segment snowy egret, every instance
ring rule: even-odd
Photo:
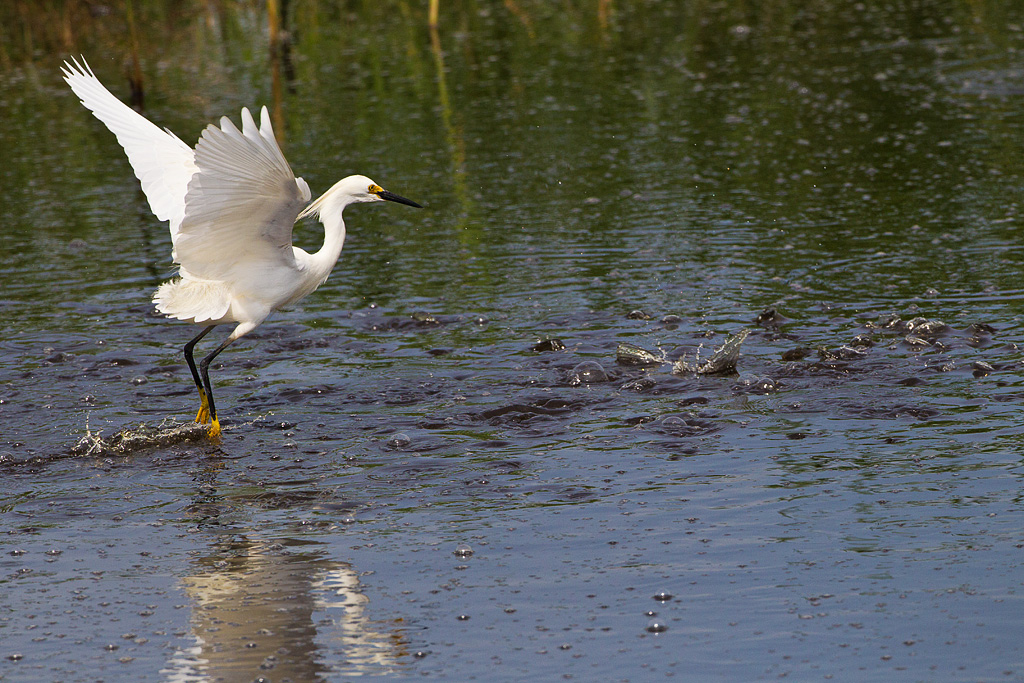
[[[221,431],[209,376],[209,365],[222,350],[260,325],[275,310],[304,298],[325,282],[340,256],[347,231],[341,213],[350,203],[390,201],[422,209],[417,203],[387,191],[363,175],[353,175],[338,182],[313,203],[307,182],[295,176],[275,139],[267,109],[263,106],[259,128],[247,108],[243,108],[241,132],[226,116],[205,129],[194,150],[167,129],[161,129],[116,98],[98,80],[86,62],[73,59],[62,67],[65,80],[83,104],[118,138],[157,219],[169,221],[174,262],[179,266],[178,277],[161,285],[152,298],[159,313],[205,327],[184,346],[184,354],[202,402],[195,421],[210,424],[209,435],[217,438]],[[325,237],[322,249],[312,254],[292,245],[293,223],[306,216],[317,216],[324,225]],[[196,366],[192,350],[217,324],[238,323],[230,335]]]

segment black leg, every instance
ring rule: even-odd
[[[201,424],[208,422],[210,413],[207,396],[193,357],[193,350],[196,344],[206,336],[215,328],[214,324],[206,327],[197,335],[184,346],[184,354],[201,399],[201,405],[195,421]]]
[[[217,416],[210,378],[208,370],[210,364],[216,356],[235,340],[231,335],[224,341],[218,347],[201,361],[199,367],[201,373],[211,421],[210,436],[213,437],[219,436],[221,430]]]

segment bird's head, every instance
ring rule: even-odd
[[[423,208],[420,204],[401,196],[385,190],[369,178],[361,175],[353,175],[339,181],[320,197],[309,205],[299,214],[299,218],[314,215],[318,215],[335,210],[343,210],[345,206],[353,203],[389,201],[418,208]]]
[[[337,193],[339,198],[348,196],[348,203],[389,201],[418,208],[423,208],[420,204],[384,189],[369,178],[361,175],[354,175],[341,180],[331,189],[331,193]]]

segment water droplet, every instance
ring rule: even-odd
[[[104,646],[104,649],[108,651],[115,651],[119,649],[119,645],[111,643]]]
[[[429,651],[418,651],[414,653],[414,657],[418,658],[422,658],[426,657],[429,653]]]
[[[351,525],[349,524],[354,524],[356,521],[355,517],[351,516],[348,516],[344,517],[340,520],[342,524]]]
[[[661,620],[656,618],[649,621],[646,627],[646,631],[652,633],[660,633],[664,632],[668,630],[668,626]]]
[[[440,323],[433,314],[422,311],[415,311],[410,316],[412,320],[423,325],[435,325]]]
[[[616,360],[619,364],[633,366],[656,365],[664,362],[664,358],[646,349],[631,343],[621,342],[617,345],[616,356]]]
[[[646,392],[656,386],[656,381],[647,377],[641,377],[627,382],[619,388],[623,391],[630,391],[638,393]]]
[[[990,364],[984,361],[976,361],[972,363],[972,375],[977,378],[983,377],[991,373],[995,372],[995,368]]]
[[[148,383],[148,379],[144,376],[136,376],[131,380],[132,384],[137,386],[139,385],[143,385]]]
[[[22,556],[26,554],[26,551],[23,549],[14,549],[8,553],[12,556],[17,557]]]
[[[411,443],[411,438],[407,435],[403,433],[397,433],[386,441],[386,447],[393,449],[398,449],[406,447]]]
[[[460,621],[466,621],[470,619],[470,615],[461,614],[456,618]]]
[[[568,383],[572,386],[577,386],[583,384],[606,382],[610,379],[605,369],[598,363],[594,361],[584,361],[573,368],[570,373]]]
[[[849,345],[854,348],[864,348],[874,346],[874,339],[869,334],[859,334],[852,339]]]
[[[538,341],[532,348],[533,351],[538,352],[560,351],[565,349],[565,345],[561,340],[553,338],[546,338]]]
[[[21,661],[24,657],[24,655],[20,653],[13,653],[9,655],[8,655],[7,659],[11,661]]]
[[[779,389],[778,383],[772,378],[758,376],[751,373],[745,373],[738,378],[736,382],[736,387],[743,390],[747,393],[759,393],[768,394],[777,392]]]
[[[462,543],[458,545],[453,554],[459,557],[468,557],[472,556],[474,552],[468,544]]]
[[[655,600],[663,602],[671,600],[674,596],[670,593],[666,591],[661,591],[652,596]]]

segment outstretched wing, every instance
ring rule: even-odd
[[[81,63],[73,58],[71,63],[66,61],[62,70],[65,80],[84,105],[114,134],[124,150],[148,200],[153,213],[161,220],[169,220],[172,240],[185,214],[185,195],[190,178],[196,173],[193,150],[171,132],[159,128],[119,100],[99,81],[83,58]]]
[[[292,264],[294,260],[291,243],[293,225],[299,212],[310,199],[310,190],[302,178],[296,178],[276,142],[267,108],[262,107],[261,126],[257,127],[248,109],[242,109],[242,132],[226,117],[221,119],[220,129],[212,124],[205,129],[195,151],[195,163],[199,171],[189,180],[185,203],[185,216],[175,243],[175,259],[191,277],[212,280],[229,280],[258,271],[258,264]]]

